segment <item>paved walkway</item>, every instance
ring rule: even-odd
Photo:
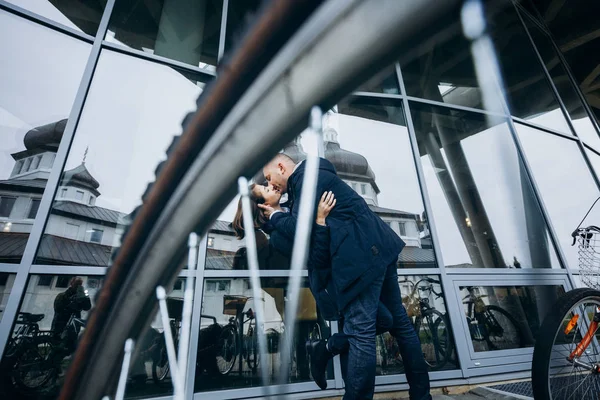
[[[502,392],[484,387],[480,387],[473,389],[467,393],[458,395],[433,395],[433,400],[484,400],[482,399],[491,400],[518,400],[533,399],[528,397],[508,394],[504,392]]]

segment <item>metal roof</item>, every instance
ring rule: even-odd
[[[108,266],[110,261],[110,257],[112,250],[112,246],[102,245],[88,242],[84,242],[52,235],[43,235],[36,257],[35,263],[48,264],[79,265],[104,266]]]
[[[127,214],[102,207],[96,206],[90,206],[69,201],[64,201],[55,201],[53,204],[52,212],[59,211],[99,221],[112,223],[114,224],[123,223],[123,219]]]
[[[221,233],[230,233],[233,235],[235,235],[230,222],[219,220],[217,220],[212,226],[210,230],[211,231],[213,231]]]
[[[43,235],[34,263],[43,264],[78,265],[105,266],[109,264],[112,247],[93,243],[79,241],[52,235]],[[12,233],[0,232],[0,260],[4,261],[18,259],[22,256],[29,236],[27,233]]]
[[[232,270],[235,253],[219,250],[208,248],[206,258],[206,264],[205,268],[212,270]]]
[[[8,186],[8,190],[24,191],[28,192],[39,193],[43,193],[46,186],[47,180],[43,179],[11,179],[7,180],[0,180],[0,186]]]

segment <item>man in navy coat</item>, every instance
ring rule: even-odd
[[[409,392],[411,400],[430,400],[428,374],[420,343],[402,302],[397,277],[397,264],[398,256],[405,244],[388,225],[370,210],[364,199],[338,177],[334,167],[328,160],[320,159],[315,206],[325,191],[333,191],[337,203],[327,218],[330,234],[331,273],[338,308],[344,318],[343,331],[350,337],[350,351],[342,360],[345,371],[345,399],[373,399],[376,368],[376,317],[379,300],[387,307],[393,316],[393,328],[389,331],[397,340],[410,387]],[[263,168],[263,174],[273,189],[287,194],[291,209],[289,214],[277,211],[267,206],[262,205],[265,214],[277,228],[292,237],[295,233],[299,207],[293,203],[300,200],[305,169],[305,162],[296,163],[285,154],[279,154]]]

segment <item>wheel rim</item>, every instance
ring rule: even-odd
[[[228,374],[232,369],[235,363],[238,352],[237,339],[236,341],[235,333],[231,330],[227,330],[220,336],[219,340],[216,358],[217,366],[220,373],[224,375]]]
[[[155,364],[155,368],[156,376],[159,381],[161,381],[165,379],[169,372],[169,368],[168,357],[166,353],[166,349],[161,349],[161,353],[159,358]]]
[[[520,332],[513,321],[506,315],[495,309],[489,308],[486,312],[487,314],[485,324],[485,328],[487,332],[486,340],[491,350],[502,350],[515,348],[515,344],[520,348]]]
[[[47,360],[52,348],[49,343],[41,343],[33,347],[28,348],[20,357],[16,366],[16,373],[18,381],[22,386],[31,389],[35,389],[45,384],[52,375],[54,371],[51,365],[48,364]]]
[[[559,328],[555,334],[548,369],[548,391],[552,400],[588,400],[597,399],[600,392],[600,375],[568,361],[567,357],[572,353],[587,331],[589,324],[593,317],[596,307],[600,307],[600,302],[589,299],[583,299],[575,304],[565,315]],[[596,332],[595,340],[592,341],[584,353],[577,360],[588,365],[600,363],[600,352],[598,346],[599,332]],[[577,323],[569,333],[565,335],[565,329],[575,315],[578,315]]]
[[[442,316],[434,314],[435,315],[426,316],[421,325],[421,330],[424,332],[426,340],[422,344],[422,349],[426,363],[432,368],[441,368],[446,362],[448,358],[450,341],[449,336],[449,332],[445,321]]]

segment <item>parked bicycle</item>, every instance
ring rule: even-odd
[[[248,367],[252,373],[256,373],[259,364],[258,333],[256,326],[256,320],[254,312],[250,307],[247,311],[243,311],[248,300],[253,298],[244,296],[229,295],[224,297],[223,302],[223,314],[233,315],[229,319],[229,323],[224,326],[219,338],[217,354],[217,365],[219,372],[223,375],[229,375],[239,357],[239,372],[242,373],[243,364],[241,359],[245,360]],[[244,331],[244,325],[248,324],[245,333]]]
[[[412,322],[415,330],[420,339],[425,360],[431,370],[441,369],[450,359],[453,349],[449,326],[446,316],[429,304],[429,295],[434,294],[436,299],[442,297],[442,293],[435,291],[433,284],[441,283],[434,279],[427,277],[415,283],[409,280],[398,281],[401,283],[408,283],[411,287],[410,293],[403,298],[403,303]],[[390,362],[401,363],[399,348],[394,338],[390,335],[379,335],[377,339],[381,360],[381,365],[385,368]]]
[[[600,393],[600,347],[598,335],[600,320],[600,227],[592,225],[580,228],[600,197],[592,205],[578,226],[572,234],[573,244],[578,246],[578,262],[581,280],[586,287],[572,290],[559,298],[544,319],[535,342],[532,365],[532,383],[535,400],[599,399]]]
[[[524,346],[524,336],[521,328],[517,321],[506,311],[502,308],[498,306],[485,304],[484,300],[488,295],[479,293],[480,288],[472,286],[467,286],[468,295],[463,298],[463,304],[468,304],[466,317],[472,340],[476,342],[485,342],[490,350],[501,350]]]
[[[17,324],[21,325],[9,344],[5,358],[7,360],[4,367],[9,367],[12,383],[18,389],[28,392],[33,392],[41,390],[63,373],[62,360],[75,351],[80,331],[86,322],[72,314],[62,332],[57,336],[53,331],[41,331],[37,323],[44,318],[44,314],[38,314],[20,313]]]
[[[216,375],[220,373],[217,362],[220,336],[223,329],[214,316],[205,315],[201,315],[201,318],[211,319],[213,323],[206,327],[201,329],[199,333],[198,345],[196,361],[196,370],[201,371],[206,370],[208,373]],[[154,342],[148,351],[152,356],[152,377],[154,382],[159,384],[166,379],[170,372],[165,337],[163,332]],[[175,349],[178,349],[182,323],[182,317],[183,299],[179,298],[167,298],[167,306],[170,318],[169,328],[173,338]]]

